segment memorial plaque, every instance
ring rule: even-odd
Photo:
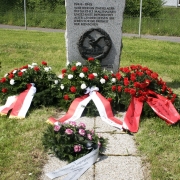
[[[125,0],[65,0],[66,10],[66,38],[67,58],[67,62],[78,61],[82,62],[84,65],[86,62],[88,57],[93,57],[100,60],[102,67],[115,72],[118,70],[120,63],[120,57],[122,46],[122,27],[123,15],[125,4]]]

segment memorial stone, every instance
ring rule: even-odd
[[[102,68],[114,71],[115,73],[118,69],[120,64],[120,57],[122,46],[122,29],[123,15],[125,4],[125,0],[65,0],[66,12],[66,34],[67,62],[79,61],[85,64],[89,56],[100,60]]]

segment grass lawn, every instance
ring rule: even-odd
[[[17,120],[9,119],[6,117],[0,117],[0,179],[5,180],[23,179],[24,180],[37,180],[41,172],[41,169],[46,160],[46,154],[44,153],[41,141],[42,133],[46,126],[45,122],[49,116],[52,116],[56,114],[58,110],[53,107],[40,107],[36,109],[30,109],[25,120]],[[59,74],[61,70],[66,64],[66,55],[64,33],[52,33],[32,31],[16,30],[0,30],[0,37],[1,41],[0,46],[0,63],[1,61],[0,77],[14,68],[34,62],[39,63],[43,60],[47,61],[55,73]],[[180,125],[173,126],[169,126],[163,121],[157,117],[153,118],[141,118],[140,128],[139,132],[134,135],[141,155],[146,156],[146,161],[150,163],[151,171],[151,176],[153,180],[170,180],[168,179],[178,180],[180,176],[180,156],[179,152],[180,148]],[[134,64],[140,64],[148,67],[159,74],[174,91],[176,93],[180,95],[180,55],[179,57],[180,46],[178,43],[164,42],[153,40],[147,40],[136,38],[123,38],[123,48],[121,60],[121,66],[128,66]]]

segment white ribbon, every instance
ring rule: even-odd
[[[51,179],[58,178],[56,177],[62,176],[68,174],[63,180],[77,180],[86,170],[90,168],[92,164],[94,164],[97,160],[99,152],[99,148],[96,149],[92,151],[88,154],[71,163],[67,165],[62,168],[58,169],[55,171],[48,173],[45,174]]]

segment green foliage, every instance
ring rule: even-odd
[[[98,147],[99,145],[99,152],[101,153],[104,151],[107,144],[107,140],[100,136],[95,134],[93,130],[87,130],[85,124],[80,122],[77,126],[76,122],[72,121],[73,122],[66,123],[60,124],[62,123],[56,123],[54,126],[50,124],[44,132],[42,139],[43,144],[46,150],[49,150],[59,158],[62,160],[70,162],[74,161],[87,154]]]
[[[156,17],[158,16],[162,9],[162,5],[164,4],[163,0],[155,0],[151,1],[147,0],[143,0],[142,3],[142,16],[147,17]],[[136,17],[139,16],[140,12],[140,1],[138,0],[126,0],[125,13],[125,15],[132,16]]]

